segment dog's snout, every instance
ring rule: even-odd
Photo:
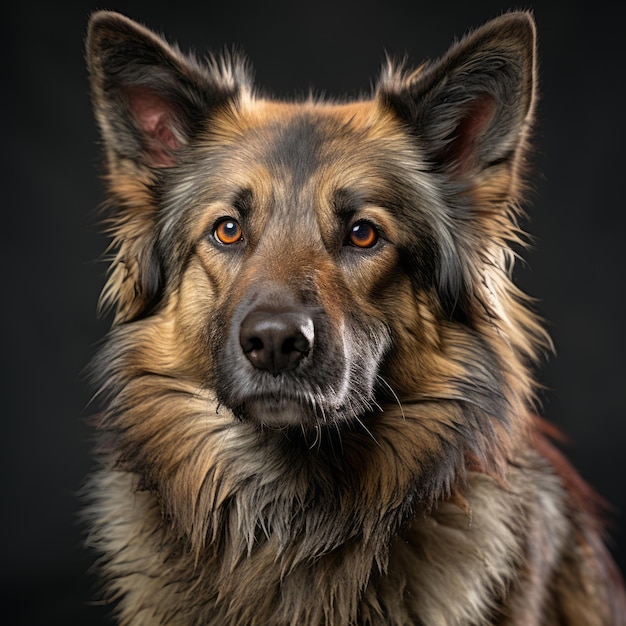
[[[240,342],[242,350],[254,367],[268,371],[275,376],[282,372],[295,369],[312,348],[314,339],[314,324],[311,316],[304,312],[294,311],[262,311],[256,310],[247,314],[243,320],[240,329]]]

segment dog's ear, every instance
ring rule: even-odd
[[[95,112],[105,141],[110,168],[114,168],[123,160],[128,160],[140,167],[167,167],[175,164],[177,151],[191,140],[206,121],[210,111],[236,96],[243,83],[247,82],[244,67],[236,62],[229,65],[212,62],[202,66],[192,58],[182,55],[178,50],[144,27],[117,13],[102,11],[94,14],[90,19],[86,47]]]
[[[104,11],[95,13],[90,19],[86,47],[94,108],[106,151],[107,181],[111,198],[110,229],[114,253],[108,281],[101,296],[101,307],[116,309],[115,322],[127,321],[144,314],[158,298],[162,281],[156,245],[157,236],[155,183],[169,168],[176,166],[182,153],[194,140],[218,110],[237,98],[241,91],[249,87],[245,65],[236,59],[210,60],[204,64],[182,54],[154,33],[119,14]]]
[[[457,179],[465,179],[485,175],[491,167],[503,164],[514,165],[523,151],[524,141],[532,115],[535,96],[535,29],[532,17],[527,13],[510,13],[494,19],[453,46],[441,60],[411,73],[391,66],[384,72],[377,89],[377,94],[383,105],[393,110],[408,126],[424,150],[432,167]]]

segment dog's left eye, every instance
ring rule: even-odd
[[[376,244],[379,238],[379,233],[375,226],[368,222],[363,220],[359,220],[353,224],[350,228],[347,239],[347,243],[358,248],[371,248]]]
[[[243,238],[243,232],[241,227],[237,221],[229,217],[221,220],[215,225],[214,232],[214,236],[221,244],[230,245],[240,242]]]

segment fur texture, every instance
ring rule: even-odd
[[[245,62],[233,56],[199,62],[123,16],[102,11],[91,18],[87,47],[95,110],[106,148],[111,267],[100,305],[114,314],[113,326],[92,366],[102,410],[94,419],[99,467],[89,483],[90,543],[101,552],[100,565],[120,623],[136,625],[525,625],[572,624],[606,626],[625,623],[626,606],[619,575],[601,542],[602,530],[582,482],[547,440],[545,426],[533,416],[533,365],[551,342],[510,277],[516,248],[523,242],[517,225],[535,97],[535,28],[529,13],[508,13],[466,36],[438,61],[414,70],[389,63],[370,97],[351,102],[277,101],[256,94]]]

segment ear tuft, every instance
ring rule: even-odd
[[[495,100],[490,94],[483,93],[478,95],[469,103],[465,106],[451,134],[445,141],[445,146],[441,152],[435,154],[435,160],[440,163],[449,163],[455,174],[461,174],[472,171],[479,165],[478,160],[480,152],[480,144],[494,118],[497,106]]]
[[[132,87],[127,90],[129,106],[138,127],[144,136],[144,147],[148,162],[157,167],[166,167],[174,165],[175,161],[174,154],[185,142],[183,134],[177,127],[176,118],[172,106],[156,92],[146,87]]]

